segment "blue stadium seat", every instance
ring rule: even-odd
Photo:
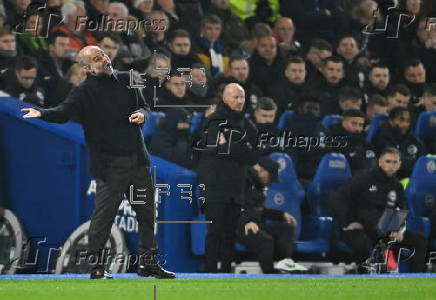
[[[381,126],[382,122],[385,122],[383,121],[387,120],[388,116],[387,114],[379,114],[375,116],[374,116],[369,127],[367,134],[367,140],[368,142],[372,142],[372,141],[378,132]]]
[[[308,202],[310,206],[311,214],[317,216],[329,216],[330,214],[329,209],[328,209],[330,193],[335,190],[351,176],[351,170],[348,162],[343,154],[335,153],[329,153],[323,157],[319,165],[316,173],[312,181],[308,186],[307,195]]]
[[[329,115],[326,115],[322,120],[322,124],[324,128],[329,129],[331,125],[336,124],[341,122],[343,118],[341,115],[333,114]]]
[[[288,118],[294,114],[294,111],[292,110],[287,110],[283,112],[279,119],[278,124],[278,129],[280,130],[284,130],[286,126]]]
[[[434,141],[434,140],[436,136],[436,111],[428,111],[420,113],[415,126],[415,135],[419,138],[427,145]]]
[[[153,133],[154,133],[158,130],[159,120],[166,115],[162,112],[151,112],[151,113],[147,121],[144,125],[142,129],[145,141],[149,141],[151,137]]]
[[[201,124],[205,117],[203,113],[197,113],[193,115],[191,119],[190,130],[191,135],[194,135],[198,130],[199,132],[200,128]]]

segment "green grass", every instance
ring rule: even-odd
[[[237,300],[244,299],[255,300],[260,299],[264,300],[327,299],[339,300],[344,299],[350,300],[363,299],[411,299],[415,300],[430,299],[436,299],[436,279],[404,278],[326,278],[262,279],[248,278],[246,279],[188,279],[166,280],[136,279],[117,279],[108,281],[74,280],[41,280],[37,279],[23,280],[0,280],[0,300],[24,300],[34,299],[49,300],[54,299],[58,300],[119,299],[125,300],[134,299],[142,299],[153,300],[153,286],[156,285],[157,295],[156,300],[210,300],[214,299],[227,300]]]

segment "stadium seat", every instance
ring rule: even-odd
[[[333,114],[331,115],[326,115],[322,120],[322,124],[324,128],[329,129],[331,125],[336,124],[341,122],[343,118],[341,115]]]
[[[145,141],[147,141],[151,138],[152,134],[156,132],[158,130],[159,122],[160,119],[165,116],[165,113],[161,112],[151,112],[151,113],[147,121],[144,125],[142,129]]]
[[[294,112],[293,110],[287,110],[283,112],[279,119],[278,124],[278,129],[280,130],[284,130],[286,127],[287,122],[290,116],[291,116],[295,113]]]
[[[200,128],[201,124],[205,117],[203,113],[197,113],[193,115],[191,119],[190,130],[191,135],[194,135],[198,130],[199,132]]]
[[[369,127],[367,134],[367,140],[368,142],[372,142],[372,141],[378,132],[381,126],[382,122],[384,122],[388,118],[387,114],[379,114],[375,116],[374,116]]]
[[[307,197],[310,208],[311,214],[315,216],[331,216],[328,208],[330,193],[335,190],[351,176],[351,170],[347,160],[343,154],[335,153],[329,153],[322,158],[312,182],[309,184],[307,192]]]
[[[415,126],[415,135],[419,138],[425,143],[427,147],[433,143],[435,143],[434,138],[435,140],[436,134],[436,111],[428,111],[420,113]],[[431,149],[435,151],[436,151],[436,149]]]

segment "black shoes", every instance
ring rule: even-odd
[[[90,275],[90,279],[113,279],[113,277],[109,275],[109,273],[103,270],[97,269],[95,270],[93,270]]]
[[[167,271],[161,267],[157,264],[152,264],[154,265],[142,265],[138,266],[137,274],[140,276],[144,277],[148,277],[149,276],[154,277],[158,279],[172,279],[176,278],[175,273]]]

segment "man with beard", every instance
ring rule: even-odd
[[[97,190],[94,209],[89,230],[89,242],[86,260],[92,268],[90,279],[112,279],[107,273],[103,264],[105,260],[103,249],[108,239],[113,221],[124,194],[129,192],[130,186],[134,186],[135,191],[144,190],[146,197],[138,202],[139,195],[131,195],[137,202],[131,204],[136,213],[140,243],[139,247],[140,259],[137,273],[141,276],[152,276],[158,278],[174,278],[175,274],[161,268],[156,257],[157,253],[157,247],[154,237],[154,214],[155,210],[154,201],[154,190],[149,168],[150,163],[140,125],[146,121],[150,111],[138,89],[130,89],[129,73],[114,72],[110,60],[103,50],[96,46],[87,46],[80,51],[78,55],[79,62],[84,68],[88,74],[86,80],[80,85],[72,90],[66,100],[54,108],[42,109],[24,108],[24,118],[40,118],[45,121],[61,123],[73,119],[79,119],[82,125],[90,154],[91,173],[96,177]],[[96,259],[100,263],[92,264]]]
[[[214,273],[218,272],[217,263],[221,259],[221,272],[230,273],[233,256],[236,230],[242,204],[248,167],[256,163],[259,157],[256,148],[257,131],[253,123],[244,117],[243,109],[245,98],[243,87],[235,83],[230,83],[224,89],[222,101],[218,103],[216,110],[202,123],[201,138],[195,145],[195,149],[201,154],[197,171],[200,184],[205,184],[206,188],[204,194],[206,200],[205,205],[206,220],[213,221],[208,226],[205,247],[206,252],[205,263],[205,272]]]
[[[375,64],[370,67],[368,78],[368,80],[365,84],[364,88],[365,94],[369,97],[375,94],[378,94],[384,97],[387,97],[388,86],[390,82],[390,74],[389,69],[386,65],[380,64]]]
[[[278,270],[286,272],[307,271],[307,268],[296,263],[292,259],[294,236],[294,232],[297,222],[293,216],[286,212],[265,207],[265,197],[269,184],[279,181],[278,174],[279,165],[269,157],[262,157],[254,166],[250,168],[247,176],[243,210],[238,227],[238,241],[247,247],[249,251],[256,253],[263,273],[278,273]],[[273,262],[276,257],[280,260],[277,264],[275,270]],[[267,224],[266,220],[271,221]]]
[[[172,69],[176,70],[178,68],[192,68],[193,65],[202,61],[195,54],[191,52],[191,38],[189,32],[182,29],[178,29],[171,32],[168,41],[168,47],[171,52],[171,65]]]
[[[426,69],[420,60],[414,58],[409,60],[404,64],[403,71],[404,83],[410,90],[412,95],[411,104],[415,104],[419,102],[419,99],[422,95],[424,86],[426,82]]]
[[[372,168],[375,163],[375,152],[372,145],[366,141],[366,136],[363,131],[365,123],[365,115],[359,110],[348,110],[343,113],[343,119],[341,123],[331,125],[330,130],[330,135],[335,136],[344,136],[347,142],[345,147],[338,147],[337,152],[344,154],[350,164],[353,174],[360,170]]]

